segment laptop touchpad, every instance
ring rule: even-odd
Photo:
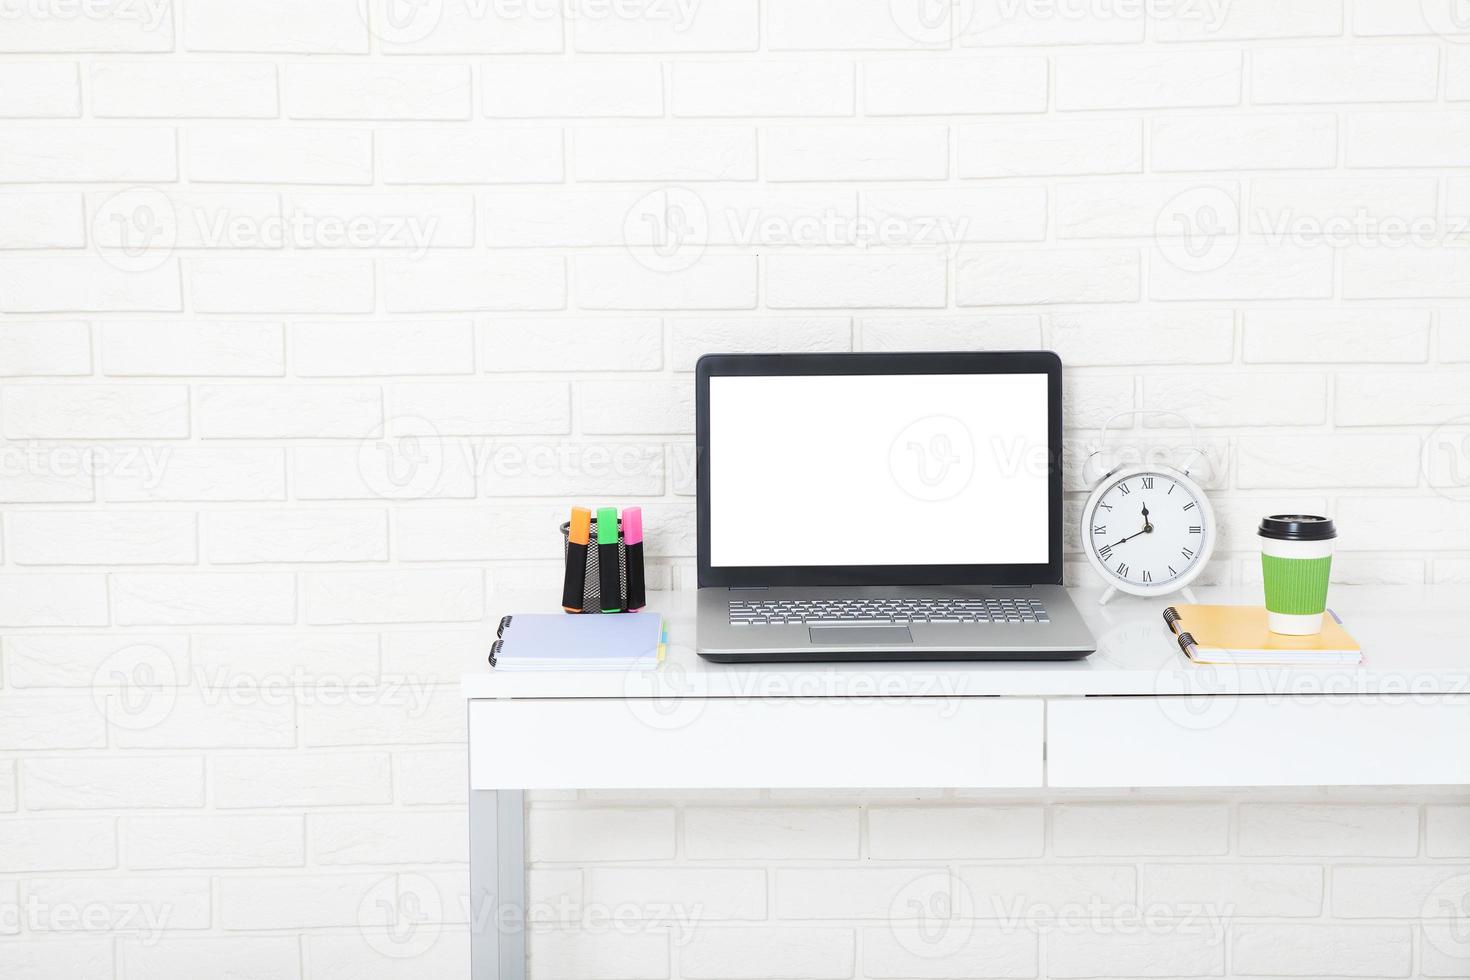
[[[810,642],[815,645],[863,646],[869,645],[882,646],[913,643],[913,639],[908,627],[901,626],[847,627],[809,627]]]

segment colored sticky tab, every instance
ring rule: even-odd
[[[629,507],[624,509],[622,516],[623,535],[625,543],[630,546],[641,543],[643,539],[643,531],[641,507]]]
[[[616,508],[605,507],[598,510],[597,519],[598,528],[597,539],[599,545],[616,544],[618,540],[618,520]]]
[[[573,544],[587,545],[590,541],[590,533],[591,513],[588,508],[574,507],[572,511],[569,532],[569,541]]]

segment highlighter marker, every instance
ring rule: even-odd
[[[627,563],[627,606],[630,611],[641,610],[646,604],[646,591],[643,549],[643,535],[641,507],[628,507],[623,510],[623,534],[626,547]]]
[[[601,611],[605,613],[622,612],[618,548],[618,519],[616,508],[605,507],[598,510],[597,519],[597,535],[600,584]]]
[[[565,568],[563,607],[568,612],[583,612],[584,592],[590,533],[591,514],[589,508],[573,507],[571,514]]]

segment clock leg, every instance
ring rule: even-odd
[[[1099,605],[1106,605],[1117,593],[1117,588],[1110,586],[1105,591],[1099,599]]]
[[[1189,604],[1197,604],[1197,599],[1191,587],[1186,587],[1181,590],[1181,594]]]

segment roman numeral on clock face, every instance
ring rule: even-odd
[[[1123,484],[1119,484],[1119,489],[1122,495],[1126,496],[1131,494],[1131,490],[1126,483],[1121,483]]]
[[[1188,559],[1192,559],[1194,556],[1194,552],[1190,549],[1186,547],[1181,549],[1182,554],[1184,558]]]
[[[1127,563],[1120,563],[1116,570],[1120,577],[1126,577],[1129,570]]]
[[[1112,553],[1112,547],[1105,544],[1099,551],[1099,556],[1104,560],[1108,560]]]
[[[1154,478],[1145,476],[1142,479],[1143,488],[1147,490],[1154,488]]]
[[[1142,574],[1143,582],[1148,583],[1153,582],[1151,573],[1146,570]]]
[[[1097,536],[1105,536],[1107,532],[1106,526],[1098,525],[1093,527],[1093,534]]]
[[[1194,534],[1202,534],[1202,526],[1189,526],[1189,533]]]
[[[1183,508],[1184,511],[1188,511],[1194,508],[1196,503],[1191,502],[1186,504]]]

